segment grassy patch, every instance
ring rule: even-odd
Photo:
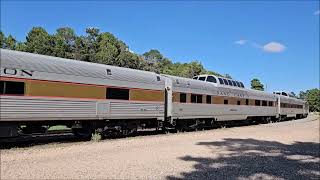
[[[55,125],[57,126],[53,126],[48,129],[48,131],[62,130],[70,130],[70,128],[68,128],[64,125]]]
[[[96,132],[95,131],[92,135],[91,140],[94,141],[98,141],[102,140],[102,135],[100,133]]]

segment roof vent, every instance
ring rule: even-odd
[[[112,75],[111,70],[112,69],[106,69],[107,76],[108,75]]]

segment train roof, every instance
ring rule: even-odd
[[[24,52],[9,50],[5,49],[1,49],[1,68],[17,68],[35,71],[66,75],[71,75],[75,77],[85,77],[99,79],[113,79],[125,81],[134,82],[154,84],[164,83],[164,80],[160,78],[159,74],[152,72],[120,67],[107,65],[76,60],[56,57]]]

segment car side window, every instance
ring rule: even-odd
[[[199,77],[199,79],[197,80],[205,81],[206,77]]]
[[[232,81],[233,86],[237,86],[236,82],[233,80]]]
[[[215,77],[211,76],[208,76],[206,81],[216,83],[217,82]]]
[[[218,79],[220,83],[220,84],[224,84],[224,82],[222,78],[218,78]]]
[[[223,79],[225,85],[229,85],[227,80],[225,79]]]

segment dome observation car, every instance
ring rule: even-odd
[[[209,82],[221,85],[230,86],[241,88],[245,88],[243,83],[242,82],[227,78],[214,76],[215,75],[197,75],[199,76],[194,76],[193,79],[203,81]]]

